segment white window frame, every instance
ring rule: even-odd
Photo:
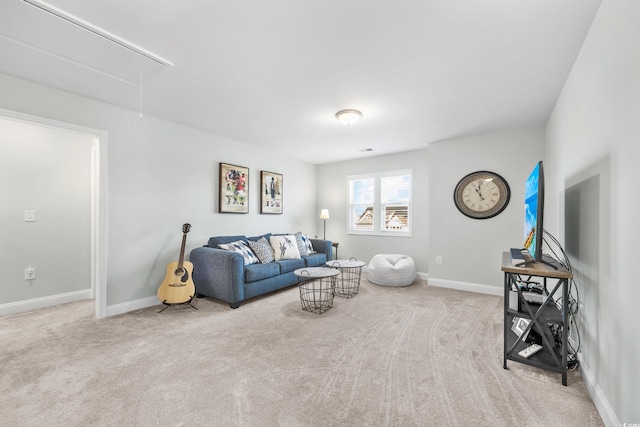
[[[400,170],[348,175],[347,178],[347,234],[356,235],[367,235],[397,237],[412,237],[412,225],[413,221],[412,214],[413,186],[412,169]],[[396,176],[409,175],[409,183],[408,220],[408,226],[407,231],[387,230],[383,230],[384,213],[383,209],[384,205],[381,200],[382,196],[381,181],[384,178]],[[351,185],[353,180],[373,179],[374,183],[373,220],[373,230],[364,230],[354,229],[351,227],[353,220]]]

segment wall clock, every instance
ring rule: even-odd
[[[496,173],[488,171],[478,171],[469,174],[462,178],[454,189],[454,202],[459,211],[463,214],[471,218],[478,219],[487,219],[495,216],[502,212],[508,204],[510,199],[510,189],[506,180]]]

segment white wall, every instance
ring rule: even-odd
[[[526,179],[538,160],[544,160],[544,128],[534,128],[475,136],[433,143],[429,148],[430,179],[429,242],[429,283],[437,285],[490,293],[503,295],[503,275],[501,271],[501,253],[513,247],[522,247],[524,228],[524,192]],[[511,199],[505,210],[493,218],[477,220],[466,217],[458,211],[453,202],[453,193],[458,181],[470,172],[487,170],[500,174],[508,183],[511,190]],[[435,264],[435,256],[443,256],[442,265]]]
[[[524,187],[526,178],[537,161],[544,158],[544,128],[533,128],[431,143],[428,149],[322,165],[318,166],[318,206],[330,209],[331,219],[327,221],[327,238],[339,242],[339,254],[341,258],[354,256],[366,262],[377,253],[404,253],[414,258],[419,273],[428,274],[430,284],[502,295],[501,252],[523,244]],[[393,170],[413,169],[413,233],[411,238],[347,235],[347,175]],[[489,170],[501,174],[511,186],[511,200],[507,208],[498,216],[485,220],[473,220],[459,213],[453,202],[453,191],[459,180],[468,173],[479,170]],[[436,255],[443,256],[443,265],[435,265]],[[323,223],[318,219],[320,228]]]
[[[428,149],[322,165],[318,166],[318,197],[317,204],[319,208],[328,208],[331,217],[326,223],[326,238],[339,243],[338,254],[341,259],[353,257],[368,263],[374,254],[381,253],[396,253],[407,254],[415,260],[418,272],[428,273],[428,184],[429,180]],[[413,188],[412,211],[413,219],[412,228],[412,237],[390,237],[355,235],[347,235],[348,219],[348,195],[347,176],[353,174],[400,170],[412,169]],[[319,218],[320,210],[315,213],[320,231],[319,235],[322,236],[322,222]]]
[[[179,256],[182,223],[188,222],[193,225],[187,240],[187,254],[195,247],[205,244],[210,236],[221,234],[244,234],[253,235],[268,232],[289,232],[302,231],[311,235],[319,233],[316,211],[316,166],[251,146],[180,125],[148,116],[139,117],[138,113],[5,75],[0,74],[0,108],[101,130],[108,132],[108,166],[107,305],[113,306],[153,297],[166,272],[166,264]],[[250,214],[217,214],[218,162],[225,162],[248,167],[250,171]],[[284,215],[259,215],[259,174],[260,170],[282,173],[284,177]]]
[[[92,139],[88,135],[0,118],[0,225],[0,264],[5,278],[0,285],[0,305],[26,300],[49,297],[60,294],[87,291],[85,297],[90,296],[91,253],[90,249],[91,235],[91,159]],[[36,268],[36,279],[25,281],[24,269],[29,266]],[[25,209],[36,210],[36,222],[24,222]]]
[[[548,165],[547,182],[554,190],[547,192],[553,205],[548,208],[553,214],[545,226],[556,230],[563,237],[576,271],[576,279],[583,307],[579,317],[580,323],[582,371],[595,402],[608,425],[619,425],[623,423],[640,423],[640,365],[640,316],[637,307],[640,296],[637,274],[640,200],[640,170],[638,164],[640,150],[640,2],[633,0],[603,0],[601,6],[547,126],[547,156],[554,161]]]

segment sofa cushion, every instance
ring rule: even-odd
[[[270,263],[274,261],[274,253],[272,248],[270,244],[264,237],[260,237],[260,239],[256,241],[250,240],[248,241],[249,245],[262,264]]]
[[[315,253],[302,258],[305,260],[306,266],[307,267],[323,266],[326,263],[327,259],[326,254],[322,253]]]
[[[273,263],[263,264],[259,263],[245,266],[245,283],[249,283],[268,278],[273,277],[280,275],[280,267],[278,264],[271,262]]]
[[[280,270],[280,274],[288,273],[300,268],[305,268],[305,263],[304,259],[298,258],[299,259],[283,260],[276,260],[275,264],[279,265]]]
[[[289,235],[283,235],[273,236],[273,234],[270,238],[270,243],[274,251],[276,260],[300,259],[300,254],[297,245],[296,241],[295,236]]]
[[[260,262],[257,256],[253,252],[245,240],[239,240],[226,244],[218,244],[218,247],[222,249],[227,250],[238,253],[242,255],[244,259],[244,264],[247,265],[254,264]]]
[[[236,236],[215,236],[210,238],[207,245],[213,248],[219,248],[219,244],[228,244],[240,240],[247,241],[247,238],[243,235]]]

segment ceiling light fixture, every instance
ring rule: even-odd
[[[162,65],[175,66],[172,62],[165,59],[138,46],[111,33],[61,9],[40,0],[22,0],[26,3],[65,21],[92,33],[109,41],[158,63]]]
[[[347,109],[336,112],[335,116],[338,120],[347,126],[350,126],[358,121],[362,117],[362,113],[360,111],[353,109]]]

